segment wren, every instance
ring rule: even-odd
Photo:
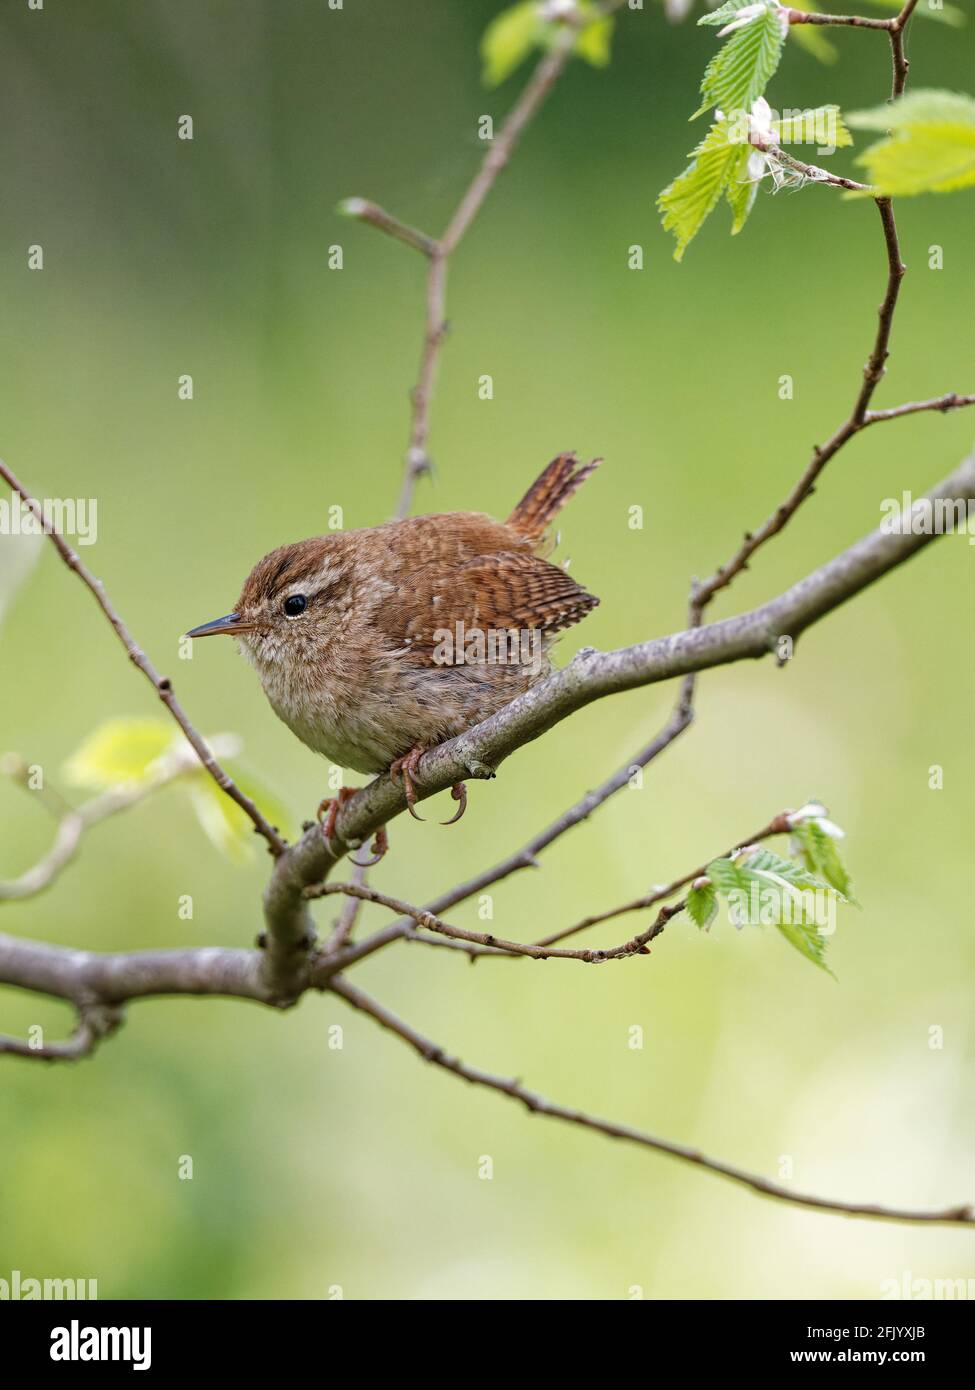
[[[256,669],[273,710],[304,744],[344,768],[401,776],[410,812],[415,816],[417,766],[424,752],[491,716],[550,672],[549,650],[558,634],[583,618],[599,601],[548,560],[550,522],[601,461],[579,464],[573,452],[555,457],[503,523],[474,512],[431,514],[297,542],[273,550],[252,568],[232,613],[192,629],[188,637],[233,634]],[[341,802],[354,791],[344,788],[338,797],[322,803],[319,816],[328,807],[325,835],[330,838]],[[453,788],[460,818],[467,800],[462,783]]]

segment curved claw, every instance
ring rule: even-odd
[[[446,827],[460,820],[465,813],[467,808],[467,791],[465,782],[460,782],[455,784],[451,789],[451,795],[452,799],[460,803],[458,809],[452,817],[440,823]]]
[[[358,789],[343,787],[339,789],[337,797],[322,799],[316,811],[316,817],[321,827],[323,841],[329,853],[334,854],[332,842],[338,815],[345,802],[353,797]]]
[[[395,760],[390,767],[391,776],[401,778],[407,803],[407,808],[410,814],[415,820],[424,821],[425,818],[420,816],[415,809],[417,797],[412,775],[416,772],[418,763],[426,750],[420,747],[416,747],[403,757]]]
[[[365,860],[361,860],[350,856],[350,862],[357,867],[365,869],[372,867],[380,862],[387,852],[389,847],[388,835],[385,826],[381,826],[377,831],[370,848],[371,857]]]

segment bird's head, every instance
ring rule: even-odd
[[[320,657],[341,634],[348,616],[351,596],[351,566],[340,536],[315,538],[276,549],[261,559],[251,572],[231,613],[200,625],[186,634],[192,638],[224,634],[239,637],[242,647],[260,671]]]

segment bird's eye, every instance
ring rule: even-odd
[[[307,608],[307,598],[301,594],[292,594],[284,602],[283,608],[286,615],[290,617],[295,617],[301,614]]]

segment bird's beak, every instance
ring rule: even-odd
[[[235,612],[205,623],[184,634],[192,639],[210,635],[239,633],[250,630],[252,625]]]

